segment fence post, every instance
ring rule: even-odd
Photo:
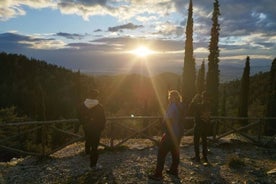
[[[213,134],[213,141],[217,140],[216,139],[217,131],[219,124],[217,119],[216,118],[213,128],[213,132],[212,130]]]
[[[259,128],[258,133],[258,140],[259,142],[261,138],[262,124],[262,119],[261,118],[259,119],[258,130]]]
[[[45,125],[42,125],[41,129],[42,129],[41,137],[42,143],[42,156],[43,156],[47,155],[45,153],[46,139],[47,133],[46,135],[46,130]]]
[[[110,121],[110,147],[113,148],[114,144],[114,137],[113,136],[114,130],[112,129],[114,129],[113,125],[114,127],[113,122],[114,121]]]

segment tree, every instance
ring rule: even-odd
[[[249,95],[250,77],[250,60],[249,56],[247,56],[245,65],[241,81],[241,89],[239,101],[239,112],[238,116],[241,117],[248,117],[248,107]],[[241,122],[244,124],[247,124],[247,121],[245,120]]]
[[[213,24],[211,30],[211,37],[209,45],[209,52],[210,52],[208,56],[208,70],[206,78],[206,89],[207,93],[211,100],[211,114],[213,115],[217,115],[218,111],[218,107],[219,91],[218,89],[219,85],[219,70],[218,66],[219,60],[219,50],[218,46],[219,38],[220,25],[218,22],[218,18],[220,15],[219,4],[218,0],[215,0],[212,18]]]
[[[269,96],[267,106],[267,117],[276,117],[276,110],[275,112],[276,106],[276,58],[273,59],[275,60],[273,60],[270,72],[270,83]],[[266,135],[275,135],[276,131],[276,120],[269,120],[266,129]]]
[[[190,2],[188,12],[188,16],[186,28],[186,37],[185,46],[184,65],[182,79],[182,95],[187,102],[189,102],[191,100],[195,93],[195,60],[193,56],[193,17],[192,19],[193,13],[193,8],[192,0],[190,0]]]
[[[198,72],[197,79],[197,87],[196,85],[197,89],[197,93],[202,93],[205,89],[205,61],[203,60],[200,68]]]

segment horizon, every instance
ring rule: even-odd
[[[185,33],[188,5],[189,1],[166,0],[150,1],[146,3],[125,0],[117,1],[86,1],[82,0],[71,2],[60,0],[56,1],[48,0],[35,2],[28,0],[23,2],[2,0],[0,4],[0,52],[12,53],[25,55],[29,58],[33,58],[45,61],[50,64],[54,64],[74,71],[79,70],[83,73],[123,74],[132,73],[153,74],[165,72],[182,73],[183,67]],[[250,56],[251,68],[257,68],[255,72],[268,71],[275,56],[276,44],[276,25],[275,21],[276,15],[274,9],[276,2],[272,0],[263,0],[256,2],[248,1],[236,3],[232,0],[220,0],[220,13],[219,21],[221,28],[219,46],[220,51],[219,64],[227,73],[221,73],[221,75],[228,75],[226,68],[233,68],[233,77],[240,73],[239,69],[244,67],[246,56]],[[194,36],[193,34],[194,56],[198,67],[204,59],[206,66],[209,52],[208,47],[210,39],[211,19],[213,7],[213,1],[207,2],[202,0],[193,2]]]

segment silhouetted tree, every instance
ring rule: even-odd
[[[226,116],[227,112],[226,114],[226,88],[224,85],[222,94],[223,95],[222,98],[221,113],[221,116]]]
[[[219,60],[219,50],[218,46],[219,38],[220,25],[218,22],[218,18],[220,15],[219,4],[218,0],[215,0],[214,5],[212,20],[213,24],[211,30],[211,39],[209,45],[209,53],[210,51],[208,58],[208,70],[206,78],[206,90],[209,97],[210,95],[211,101],[211,114],[213,115],[217,115],[218,109],[218,105],[219,93],[218,89],[219,85],[219,70],[218,66]]]
[[[203,60],[200,68],[198,72],[197,79],[197,93],[200,93],[204,91],[205,89],[205,61]]]
[[[249,95],[250,77],[250,60],[249,56],[247,56],[245,65],[241,81],[241,88],[239,102],[239,109],[238,116],[241,117],[248,117],[248,107]],[[245,124],[249,121],[245,120],[241,122],[244,124]]]
[[[267,109],[267,117],[276,117],[276,81],[276,58],[275,58],[272,63],[270,73],[270,87],[268,100]],[[266,129],[266,135],[275,135],[276,131],[276,120],[269,120]]]
[[[193,9],[193,5],[192,0],[190,0],[190,2],[188,12],[188,16],[186,28],[186,37],[185,46],[184,65],[182,79],[182,96],[184,97],[185,101],[189,102],[191,100],[195,93],[195,67],[195,60],[193,56]]]

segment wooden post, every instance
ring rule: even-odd
[[[42,144],[41,142],[42,146],[42,156],[43,156],[47,155],[45,153],[45,148],[46,144],[45,146],[46,141],[46,137],[47,135],[45,131],[46,131],[45,125],[42,125],[41,130],[42,128],[41,138]]]
[[[114,130],[112,129],[114,129],[113,125],[114,127],[113,122],[114,121],[110,121],[110,147],[113,148],[114,144],[114,137],[113,136]]]
[[[213,133],[212,131],[213,135],[213,141],[217,140],[216,139],[217,132],[219,124],[217,119],[216,121],[215,119],[215,122],[213,128]]]
[[[262,125],[262,119],[259,119],[258,128],[258,141],[260,142],[261,137]]]

